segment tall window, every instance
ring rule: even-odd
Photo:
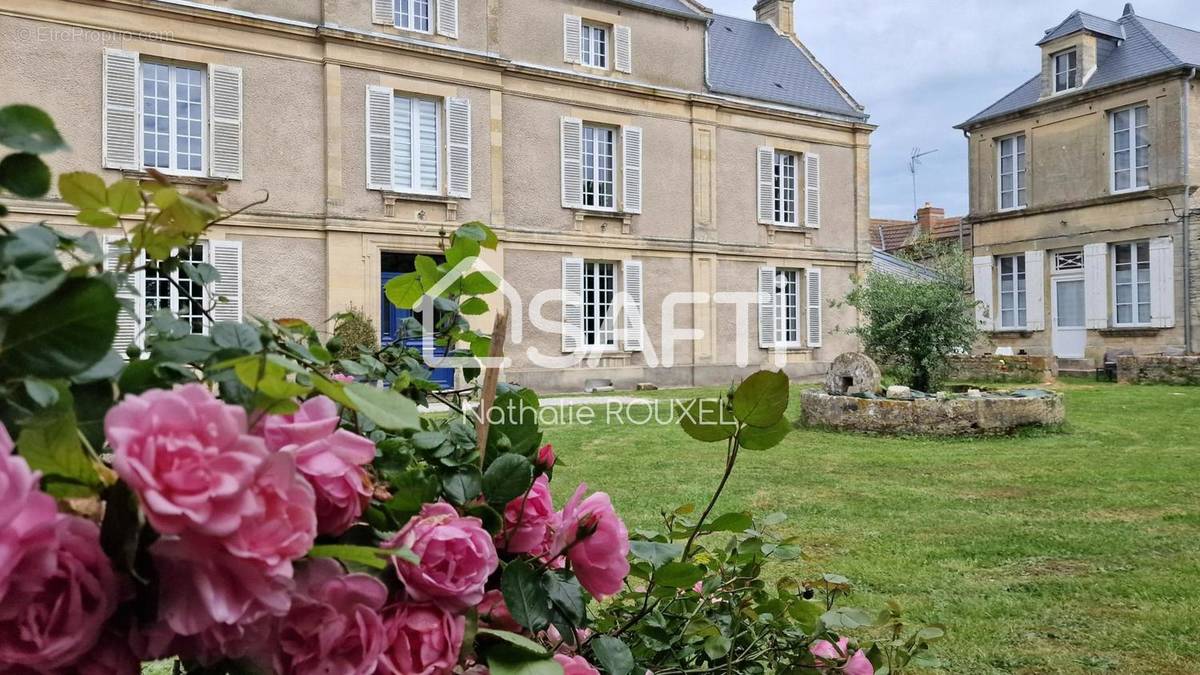
[[[201,174],[204,169],[204,69],[197,67],[174,65],[144,61],[141,66],[142,84],[142,141],[144,166],[179,174]]]
[[[430,33],[430,0],[395,0],[395,25],[399,28]]]
[[[1009,209],[1025,207],[1027,203],[1026,188],[1026,138],[1024,134],[1001,139],[999,143],[999,177],[1000,205],[1001,209]]]
[[[151,317],[158,311],[164,309],[172,311],[181,320],[188,323],[192,334],[202,334],[206,332],[206,325],[203,308],[204,302],[204,289],[178,269],[169,273],[158,268],[152,261],[146,265],[144,287],[145,314],[147,318]],[[181,260],[195,264],[206,262],[204,244],[196,244],[181,252]]]
[[[585,261],[583,271],[583,331],[584,345],[591,347],[605,347],[615,345],[614,312],[615,279],[614,264],[607,262]]]
[[[1024,254],[999,257],[1000,305],[1000,324],[1002,328],[1024,328],[1027,324],[1027,294],[1026,263]]]
[[[1149,187],[1150,142],[1148,128],[1148,106],[1142,105],[1111,112],[1112,127],[1113,189],[1116,192]]]
[[[393,116],[393,184],[395,190],[419,193],[435,193],[439,192],[440,107],[438,101],[398,95],[394,97]]]
[[[775,324],[775,343],[779,345],[795,345],[800,343],[799,330],[799,282],[801,271],[797,269],[778,269],[776,273],[775,288],[775,306],[774,310]]]
[[[1120,325],[1146,325],[1151,323],[1151,294],[1150,249],[1148,241],[1132,243],[1118,244],[1114,246],[1114,276],[1115,324]]]
[[[1054,89],[1055,93],[1066,91],[1079,86],[1078,53],[1074,48],[1057,54],[1053,56],[1054,76]]]
[[[615,128],[584,124],[583,131],[582,163],[583,167],[583,206],[605,209],[615,209]]]
[[[581,47],[580,60],[583,65],[599,68],[608,68],[608,30],[600,26],[584,23],[581,27]]]
[[[798,168],[800,164],[799,156],[794,153],[776,151],[774,162],[774,218],[776,223],[791,225],[797,224],[799,181],[799,175]]]

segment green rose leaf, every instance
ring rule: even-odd
[[[79,211],[76,215],[76,220],[83,224],[99,228],[110,228],[114,227],[119,223],[119,219],[110,213],[90,208],[86,208]]]
[[[249,352],[258,352],[262,347],[262,338],[258,331],[251,326],[245,324],[229,322],[218,322],[213,324],[210,333],[215,344],[222,349],[228,349],[241,350]]]
[[[66,147],[50,116],[40,109],[29,105],[17,104],[0,108],[0,143],[16,150],[31,153],[44,154]]]
[[[519,624],[533,632],[543,630],[550,625],[550,598],[540,579],[540,574],[524,560],[515,560],[505,567],[501,580],[501,590],[505,603],[513,617]]]
[[[19,153],[6,156],[0,163],[0,186],[17,196],[32,198],[40,197],[46,194],[50,187],[50,170],[40,158],[35,155],[26,153]]]
[[[592,649],[596,659],[609,675],[629,675],[634,669],[634,659],[629,647],[620,639],[606,635],[598,637],[591,642]]]
[[[680,425],[687,434],[693,438],[702,442],[716,442],[726,440],[735,435],[738,427],[720,399],[695,399],[682,406],[680,413]]]
[[[396,432],[419,428],[419,414],[416,404],[411,400],[390,389],[383,389],[360,383],[352,383],[345,386],[344,390],[347,397],[358,411],[370,418],[377,425],[386,430]]]
[[[438,283],[442,276],[437,264],[432,258],[422,255],[418,255],[415,259],[414,264],[417,272],[420,276],[422,285],[426,288],[431,288]]]
[[[739,434],[740,446],[750,450],[767,450],[779,444],[792,429],[792,425],[785,417],[781,417],[775,424],[768,427],[745,426]]]
[[[386,297],[397,307],[403,309],[412,309],[420,301],[426,290],[418,272],[411,272],[394,278],[388,281],[384,289]]]
[[[739,533],[753,528],[753,520],[750,513],[742,512],[725,513],[703,527],[705,532],[732,532]]]
[[[115,215],[129,215],[137,212],[143,206],[141,192],[137,183],[128,179],[120,179],[107,188],[107,206]]]
[[[410,551],[402,549],[383,549],[365,546],[345,545],[319,545],[313,547],[307,555],[312,558],[333,558],[344,562],[353,563],[377,570],[383,570],[387,568],[391,557],[397,557],[412,561],[413,555]]]
[[[482,315],[487,312],[489,308],[487,302],[480,298],[476,297],[472,297],[464,301],[460,306],[460,312],[465,315],[472,316]]]
[[[456,241],[461,238],[470,239],[479,242],[482,247],[490,249],[495,249],[498,243],[498,239],[493,230],[482,222],[476,221],[472,221],[461,226],[456,230],[455,235]]]
[[[59,399],[59,391],[53,384],[36,378],[26,378],[24,382],[24,387],[27,394],[37,405],[43,408],[47,408],[53,406]]]
[[[462,292],[467,295],[485,295],[496,291],[498,287],[495,282],[482,272],[475,271],[462,278],[461,283]]]
[[[719,659],[729,652],[732,645],[730,639],[722,635],[712,635],[705,639],[703,646],[704,652],[710,659],[715,660]]]
[[[457,266],[464,260],[478,256],[480,252],[480,243],[476,240],[460,237],[455,239],[454,243],[450,248],[446,250],[446,263],[447,269],[451,269]]]
[[[787,375],[782,372],[759,371],[746,378],[736,390],[733,396],[733,411],[736,418],[748,425],[758,427],[769,427],[777,423],[787,409],[789,382]]]
[[[659,585],[671,588],[691,588],[696,582],[701,580],[705,575],[704,569],[694,564],[679,562],[670,562],[659,568],[654,575],[654,579]]]
[[[87,172],[72,172],[60,175],[58,185],[61,197],[70,204],[80,209],[91,209],[98,210],[105,209],[108,205],[107,189],[102,178],[98,175]]]
[[[108,354],[116,333],[119,304],[112,289],[98,278],[69,279],[52,294],[37,304],[11,318],[0,344],[0,371],[46,378],[70,377],[86,371]]]
[[[477,634],[489,638],[494,638],[509,647],[526,656],[537,658],[550,658],[551,654],[540,644],[523,636],[511,632],[485,628],[480,628]]]
[[[443,478],[442,484],[444,494],[454,504],[462,505],[478,497],[481,491],[481,479],[479,471],[476,467],[468,467],[456,473]]]
[[[483,492],[489,503],[503,505],[525,494],[533,482],[534,466],[525,456],[509,453],[501,456],[491,463],[484,474],[482,484]]]
[[[582,588],[577,579],[564,571],[549,571],[543,578],[543,582],[554,608],[575,627],[581,627],[585,625],[586,618],[586,605]]]
[[[58,384],[56,402],[53,408],[44,409],[24,425],[16,441],[17,453],[25,459],[32,470],[42,472],[45,490],[56,497],[82,497],[96,494],[102,486],[96,467],[84,451],[79,435],[74,409],[74,402],[69,389],[63,384]]]
[[[564,671],[562,666],[548,657],[540,658],[523,658],[519,656],[513,657],[509,649],[488,653],[487,660],[490,675],[563,675]]]
[[[65,281],[67,274],[57,257],[57,238],[53,232],[45,227],[35,226],[20,229],[11,236],[0,238],[0,270],[5,270],[0,279],[0,315],[21,312],[53,293]]]
[[[649,562],[653,568],[657,569],[668,563],[681,557],[684,547],[680,544],[645,541],[630,541],[630,552],[637,559]]]
[[[838,607],[823,614],[820,618],[820,623],[829,630],[836,632],[849,631],[873,624],[875,617],[864,610],[850,607]]]

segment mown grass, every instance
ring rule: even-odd
[[[977,440],[890,438],[798,430],[770,452],[744,452],[718,510],[784,511],[792,534],[801,535],[805,556],[779,572],[808,575],[837,571],[856,582],[854,604],[873,607],[896,597],[915,617],[948,624],[951,632],[939,651],[951,673],[1200,673],[1200,388],[1103,386],[1078,381],[1060,386],[1067,396],[1068,422],[1063,430]],[[546,430],[563,462],[555,477],[556,500],[561,502],[580,480],[609,493],[631,527],[654,526],[661,509],[706,500],[721,474],[724,447],[694,442],[675,426],[607,423],[602,405],[596,423],[553,425]],[[689,397],[697,392],[660,391],[652,398]],[[794,390],[789,415],[799,418],[798,390]]]

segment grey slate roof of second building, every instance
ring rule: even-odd
[[[770,24],[715,14],[709,30],[709,82],[712,92],[765,101],[866,120],[867,114],[845,94],[810,56],[785,36],[780,35]]]
[[[706,15],[698,11],[680,0],[614,0],[615,2],[645,8],[679,16],[689,18],[700,20],[707,19]]]
[[[1076,10],[1057,26],[1049,30],[1046,34],[1037,44],[1039,46],[1059,38],[1082,31],[1087,31],[1119,39],[1124,39],[1125,35],[1123,28],[1120,23],[1108,20],[1082,11]]]
[[[1200,32],[1148,19],[1130,13],[1121,17],[1119,23],[1126,38],[1098,63],[1095,72],[1077,92],[1085,92],[1185,67],[1200,67]],[[1040,73],[956,128],[965,128],[987,120],[1023,110],[1040,102],[1041,86]]]

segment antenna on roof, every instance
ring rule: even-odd
[[[922,152],[920,147],[913,147],[908,165],[911,176],[912,174],[913,196],[913,207],[914,219],[918,209],[917,186],[917,176],[921,163],[921,158],[928,155],[938,152],[938,149]]]

